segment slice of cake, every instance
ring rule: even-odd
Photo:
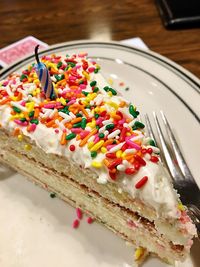
[[[173,264],[177,260],[184,260],[188,254],[193,243],[192,239],[196,234],[195,228],[171,183],[171,179],[160,161],[159,150],[145,132],[145,126],[138,118],[139,113],[134,105],[119,95],[116,90],[109,86],[100,73],[100,67],[95,61],[87,59],[85,52],[77,55],[62,57],[54,55],[41,57],[43,63],[33,64],[19,74],[12,74],[7,79],[0,82],[0,161],[12,167],[29,178],[33,182],[52,192],[73,206],[80,207],[121,237],[128,241],[146,249]],[[37,68],[46,65],[50,74],[45,77],[53,85],[47,99],[47,91],[44,87],[43,73]]]

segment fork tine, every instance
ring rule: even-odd
[[[166,144],[164,136],[162,131],[157,117],[155,112],[153,112],[153,114],[157,130],[158,134],[161,144],[164,156],[167,163],[167,165],[169,169],[173,179],[176,180],[184,179],[183,175],[179,172],[175,166],[170,154],[169,150]]]
[[[180,150],[176,140],[170,126],[166,117],[163,112],[164,111],[160,111],[161,113],[162,118],[166,129],[166,131],[169,137],[171,145],[175,154],[177,160],[180,168],[182,172],[187,179],[194,179],[190,171]]]
[[[157,144],[155,136],[153,132],[149,118],[147,114],[144,115],[145,119],[146,125],[148,132],[148,133],[152,140],[153,139],[154,140],[156,147],[157,145]]]

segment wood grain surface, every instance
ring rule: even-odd
[[[167,30],[163,26],[154,1],[152,0],[126,0],[122,1],[116,0],[50,0],[46,1],[40,0],[0,0],[0,49],[10,44],[29,35],[32,35],[49,44],[53,44],[63,42],[82,39],[88,39],[105,41],[114,40],[120,40],[140,36],[151,50],[159,53],[173,60],[193,73],[200,78],[200,29],[174,30],[173,31]]]

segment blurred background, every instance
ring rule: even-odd
[[[63,0],[50,0],[46,1],[38,0],[33,1],[21,0],[0,0],[0,49],[29,35],[31,35],[51,45],[57,43],[75,40],[88,39],[103,41],[116,41],[136,37],[140,37],[150,49],[170,58],[200,77],[200,27],[192,27],[181,29],[169,30],[164,27],[158,8],[154,0],[126,0],[122,1],[116,0],[75,0],[71,1]]]

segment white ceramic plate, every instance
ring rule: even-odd
[[[78,267],[82,266],[93,267],[127,267],[132,265],[133,259],[133,248],[126,246],[125,242],[97,223],[90,225],[86,224],[86,215],[82,220],[80,228],[74,231],[71,226],[75,215],[75,210],[58,199],[51,199],[48,193],[28,182],[24,177],[5,168],[0,167],[0,267],[31,267],[35,266],[62,267]],[[41,54],[55,53],[59,54],[74,53],[85,51],[101,65],[103,75],[108,79],[112,79],[116,88],[127,98],[132,100],[143,113],[163,110],[167,116],[177,136],[185,157],[198,184],[200,185],[199,172],[200,126],[200,81],[187,71],[169,60],[151,52],[143,51],[116,43],[108,43],[83,41],[85,42],[74,42],[62,44],[51,47]],[[185,262],[176,266],[195,267],[200,266],[199,250],[200,246],[197,241],[192,250],[192,257]],[[1,78],[5,77],[11,72],[20,70],[35,59],[31,56],[17,63],[2,72]],[[157,259],[150,258],[143,267],[161,267],[168,266]],[[124,89],[129,86],[129,91]],[[119,85],[123,82],[124,86]]]

